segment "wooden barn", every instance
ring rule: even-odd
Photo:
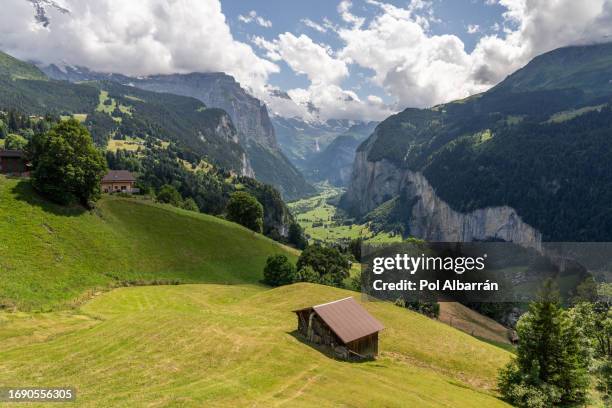
[[[385,327],[372,316],[356,301],[351,297],[294,311],[298,320],[298,332],[310,342],[329,347],[339,359],[367,359],[376,357],[378,353],[378,334]]]
[[[15,175],[22,175],[28,172],[28,166],[25,157],[25,153],[20,150],[0,150],[0,174]]]

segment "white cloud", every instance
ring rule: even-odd
[[[321,33],[323,33],[327,32],[327,28],[307,18],[300,20],[304,25],[317,31]]]
[[[506,8],[504,30],[501,36],[497,34],[482,37],[471,53],[466,52],[463,42],[456,35],[431,35],[428,30],[430,22],[436,20],[427,1],[413,0],[407,8],[400,8],[377,0],[366,0],[370,4],[377,6],[380,10],[367,25],[349,25],[337,31],[345,46],[338,53],[338,57],[374,71],[373,81],[397,100],[397,110],[412,106],[423,107],[464,97],[486,90],[539,54],[571,43],[596,41],[612,33],[612,0],[592,0],[581,2],[570,0],[499,0],[499,4]],[[470,31],[476,32],[480,27],[472,26]]]
[[[272,111],[283,116],[300,116],[307,119],[383,119],[393,112],[383,103],[381,99],[369,98],[365,101],[360,100],[359,96],[353,91],[342,89],[341,84],[349,75],[347,63],[343,60],[336,58],[329,46],[315,43],[311,38],[304,34],[297,37],[291,33],[287,32],[279,35],[276,39],[269,41],[261,37],[251,38],[254,44],[266,51],[266,56],[275,61],[282,60],[297,74],[306,75],[310,83],[308,88],[296,88],[288,91],[289,99],[270,97],[266,99]],[[312,112],[311,106],[317,107],[318,112]]]
[[[474,34],[480,32],[480,26],[477,24],[469,24],[467,28],[467,32],[470,34]]]
[[[70,14],[64,14],[48,6],[46,11],[50,20],[48,27],[36,22],[32,4],[24,0],[4,0],[0,17],[0,48],[20,58],[50,63],[63,63],[86,66],[99,71],[141,75],[160,73],[223,71],[235,76],[242,84],[252,89],[255,93],[262,92],[270,74],[280,70],[275,64],[256,55],[250,46],[234,39],[230,31],[218,0],[141,0],[137,1],[113,0],[63,0],[61,5],[70,10]]]
[[[287,91],[293,101],[294,101],[302,108],[302,112],[300,116],[307,118],[317,116],[305,110],[309,103],[313,105],[321,111],[317,119],[327,119],[334,118],[338,119],[373,120],[382,120],[393,113],[383,102],[379,97],[373,96],[368,97],[366,101],[362,101],[355,93],[349,90],[344,90],[339,85],[313,84],[307,89],[298,88]]]
[[[268,28],[272,27],[272,22],[258,15],[256,11],[255,10],[251,10],[247,15],[239,15],[238,18],[241,21],[248,24],[249,23],[254,22],[259,25],[263,27]]]
[[[352,24],[356,28],[361,27],[365,21],[365,19],[361,17],[358,17],[351,13],[351,9],[353,4],[351,0],[342,0],[339,4],[337,8],[338,12],[343,20],[348,23]]]
[[[270,58],[280,57],[289,65],[294,72],[306,75],[312,83],[319,84],[337,84],[348,76],[348,69],[344,61],[338,60],[332,56],[329,47],[314,43],[311,38],[304,34],[297,37],[291,33],[287,32],[277,36],[279,37],[271,42],[258,37],[254,39],[254,43],[267,51]]]
[[[309,102],[319,108],[322,117],[380,119],[393,112],[378,95],[358,96],[354,91],[343,89],[352,66],[357,65],[365,69],[358,72],[374,72],[360,82],[379,86],[395,103],[392,110],[397,111],[409,106],[429,106],[486,90],[539,54],[564,45],[597,41],[612,33],[612,0],[482,0],[482,4],[495,4],[506,9],[501,21],[488,28],[471,25],[466,30],[482,35],[471,52],[467,52],[461,39],[455,35],[433,35],[430,26],[437,21],[432,1],[411,0],[406,7],[398,7],[381,0],[351,0],[337,0],[338,19],[323,18],[320,24],[306,18],[300,21],[315,31],[337,34],[342,44],[335,50],[324,44],[318,44],[306,35],[284,33],[273,39],[253,36],[250,41],[265,52],[264,57],[258,56],[249,45],[233,39],[219,0],[64,0],[42,1],[44,18],[36,14],[31,2],[26,0],[4,0],[0,21],[0,48],[22,59],[87,66],[95,70],[140,75],[159,73],[224,71],[234,76],[257,96],[266,100],[274,111],[307,116]],[[269,75],[279,71],[279,61],[286,63],[293,72],[308,77],[309,85],[287,91],[292,99],[267,95]],[[253,11],[238,17],[243,22],[269,27],[271,22]],[[350,89],[358,90],[360,85],[353,82]],[[71,10],[69,14],[61,12],[62,7]]]

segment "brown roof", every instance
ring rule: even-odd
[[[110,170],[104,177],[101,182],[135,182],[136,180],[132,173],[126,170]]]
[[[315,306],[302,310],[312,309],[330,328],[345,344],[380,331],[385,328],[382,324],[372,316],[357,302],[351,297]]]
[[[24,152],[21,150],[0,150],[0,157],[13,157],[20,158],[24,156]]]

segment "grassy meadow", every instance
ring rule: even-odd
[[[189,407],[212,406],[283,406],[488,407],[508,406],[496,398],[494,388],[496,370],[511,358],[509,353],[438,322],[390,304],[368,302],[363,305],[385,325],[380,344],[381,356],[373,362],[352,363],[335,360],[295,336],[296,319],[290,310],[349,296],[355,293],[333,288],[310,284],[299,284],[273,289],[252,285],[222,285],[211,284],[120,288],[100,294],[73,313],[21,314],[2,321],[6,314],[0,314],[0,331],[4,336],[0,350],[0,384],[43,384],[47,386],[71,386],[76,388],[78,406],[174,406]]]
[[[77,406],[90,407],[181,406],[267,406],[504,407],[495,390],[497,370],[511,358],[510,353],[451,327],[389,303],[367,302],[363,305],[386,326],[380,341],[380,355],[378,360],[359,363],[338,361],[295,335],[296,319],[291,310],[360,294],[340,289],[304,283],[271,289],[259,283],[267,256],[282,252],[295,261],[297,252],[237,225],[209,216],[156,204],[136,198],[104,197],[93,211],[55,206],[38,196],[27,181],[0,177],[0,349],[0,384],[7,386],[76,387]]]
[[[329,243],[341,240],[349,240],[359,238],[366,240],[373,243],[384,243],[397,242],[401,241],[401,237],[392,235],[387,233],[375,233],[369,229],[368,224],[360,224],[350,223],[350,225],[343,225],[342,222],[336,219],[339,211],[335,206],[329,203],[329,200],[337,197],[342,193],[342,189],[327,185],[318,185],[320,191],[318,195],[289,203],[289,207],[298,222],[304,230],[308,237],[310,242],[325,242]]]
[[[27,181],[0,177],[0,309],[41,310],[47,311],[64,308],[89,296],[97,290],[127,284],[168,283],[257,283],[261,280],[263,267],[268,256],[275,253],[285,253],[294,259],[297,252],[235,224],[210,216],[136,199],[104,197],[93,211],[84,211],[81,207],[67,208],[54,205],[38,196]]]

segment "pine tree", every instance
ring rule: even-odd
[[[500,389],[505,398],[515,405],[522,407],[558,406],[585,403],[589,384],[587,355],[580,340],[579,331],[567,311],[561,307],[558,292],[550,281],[545,284],[538,301],[531,303],[528,313],[522,316],[517,325],[517,332],[520,338],[516,359],[500,372]]]

